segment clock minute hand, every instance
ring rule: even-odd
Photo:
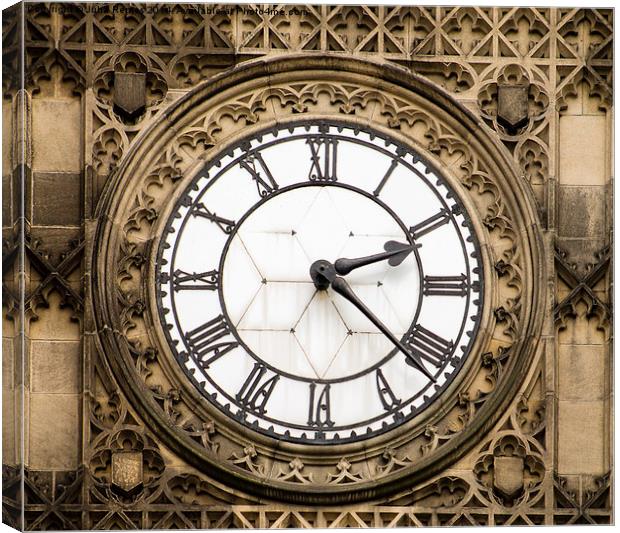
[[[384,246],[385,252],[355,259],[343,258],[337,259],[334,264],[335,271],[341,275],[346,275],[354,269],[388,259],[391,266],[397,266],[401,264],[413,250],[414,246],[408,243],[402,243],[395,241],[387,241]]]
[[[331,286],[333,290],[345,298],[361,311],[400,351],[409,359],[414,366],[433,382],[437,381],[428,370],[423,366],[422,362],[411,353],[397,338],[366,306],[357,296],[346,281],[342,278],[338,276],[331,281]]]

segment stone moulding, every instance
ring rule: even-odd
[[[514,399],[537,350],[542,326],[546,287],[541,232],[532,192],[515,168],[509,153],[484,127],[482,122],[435,84],[400,67],[348,58],[307,55],[249,61],[196,87],[161,111],[150,126],[138,134],[108,181],[97,208],[97,228],[93,250],[92,307],[102,353],[124,394],[148,427],[171,450],[189,464],[232,489],[261,498],[301,504],[336,504],[377,501],[430,479],[455,463],[489,432]],[[165,343],[154,307],[153,259],[162,227],[173,201],[209,159],[225,150],[243,136],[278,124],[320,119],[375,128],[412,147],[444,174],[468,208],[481,245],[486,281],[481,331],[462,374],[437,404],[394,432],[358,444],[316,448],[278,441],[255,433],[225,419],[184,380]],[[210,429],[205,441],[195,438],[206,423]]]

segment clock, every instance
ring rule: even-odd
[[[283,440],[319,445],[360,441],[400,426],[434,403],[457,377],[472,349],[482,311],[483,274],[478,241],[464,205],[445,179],[415,151],[376,131],[325,121],[282,126],[248,137],[209,161],[182,193],[165,225],[156,256],[157,306],[168,344],[187,377],[213,407],[250,429]]]

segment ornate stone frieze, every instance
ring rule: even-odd
[[[258,6],[154,4],[158,10],[112,9],[112,5],[40,3],[3,11],[3,94],[11,125],[25,118],[26,132],[14,132],[4,181],[11,197],[17,198],[21,176],[40,184],[32,165],[42,147],[30,115],[52,102],[79,104],[80,135],[78,165],[66,179],[79,181],[75,225],[69,229],[40,221],[44,207],[35,188],[26,185],[24,243],[19,243],[22,219],[3,224],[3,295],[7,353],[16,353],[11,336],[24,310],[25,328],[48,327],[61,315],[81,339],[75,394],[80,414],[78,468],[3,467],[3,519],[8,525],[29,530],[48,529],[404,527],[412,526],[598,524],[611,523],[611,454],[605,441],[592,474],[584,474],[566,446],[569,423],[564,404],[605,404],[595,439],[610,439],[608,365],[612,322],[610,224],[611,203],[590,203],[606,214],[592,218],[578,236],[565,218],[572,204],[563,198],[562,187],[603,196],[610,190],[607,162],[600,180],[587,172],[571,183],[560,156],[576,148],[564,141],[573,116],[596,121],[604,157],[610,159],[609,133],[613,98],[613,11],[609,9],[484,7],[282,5],[269,13]],[[339,445],[321,454],[247,430],[222,415],[188,384],[167,346],[154,302],[154,256],[171,206],[195,175],[244,136],[280,125],[323,120],[382,131],[430,161],[463,199],[481,244],[485,311],[474,348],[465,368],[437,405],[386,438],[377,437],[359,445]],[[583,382],[599,396],[582,398],[567,367],[586,360]],[[25,88],[19,88],[22,57],[19,32],[23,25]],[[588,251],[576,253],[587,240]]]
[[[133,368],[128,368],[130,379],[147,380],[135,390],[151,391],[139,401],[162,414],[170,431],[182,437],[184,444],[210,463],[236,474],[245,471],[258,480],[272,479],[283,498],[301,478],[313,485],[326,488],[333,485],[359,486],[363,495],[370,473],[386,480],[399,478],[442,455],[467,437],[499,398],[498,389],[509,387],[515,367],[527,359],[519,342],[524,327],[534,328],[532,309],[533,288],[523,284],[536,237],[525,247],[514,225],[533,215],[515,204],[507,204],[501,190],[513,183],[500,177],[494,166],[508,164],[500,159],[492,162],[473,145],[462,140],[462,126],[438,112],[442,102],[428,103],[433,91],[398,70],[394,70],[395,81],[413,83],[413,90],[402,87],[389,92],[375,85],[371,77],[349,74],[336,81],[328,71],[321,75],[322,61],[315,60],[316,75],[309,81],[282,62],[270,62],[279,74],[272,76],[268,87],[261,84],[261,65],[238,71],[243,80],[256,68],[252,80],[219,92],[204,108],[194,106],[186,119],[183,115],[186,103],[169,120],[178,122],[167,150],[144,153],[130,183],[123,181],[123,215],[125,222],[112,228],[115,236],[103,237],[110,245],[108,251],[98,251],[96,261],[102,265],[123,265],[116,278],[118,291],[110,302],[120,320],[117,326],[130,343],[105,350],[109,353],[129,351]],[[141,260],[152,246],[167,198],[194,172],[205,150],[231,142],[238,130],[266,127],[272,122],[305,118],[330,117],[362,124],[372,118],[374,127],[383,126],[425,153],[466,192],[480,223],[489,254],[486,265],[502,261],[501,275],[496,273],[486,293],[496,299],[495,311],[485,319],[488,332],[478,349],[488,356],[475,358],[450,403],[423,424],[405,431],[392,445],[394,455],[386,460],[384,448],[369,448],[362,454],[325,453],[320,458],[300,455],[301,450],[270,451],[269,439],[250,445],[235,436],[235,430],[208,409],[197,409],[193,393],[175,379],[166,348],[147,325],[157,320],[148,304],[150,296],[144,289],[151,262]],[[187,436],[204,423],[216,423],[207,448]],[[128,152],[125,167],[118,170],[117,180],[123,180],[134,158]],[[185,97],[203,101],[200,93]],[[106,267],[106,278],[116,270]],[[187,421],[196,419],[189,432]],[[112,183],[106,198],[115,192]],[[351,63],[343,62],[341,72]]]

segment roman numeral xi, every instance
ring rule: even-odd
[[[261,197],[265,197],[277,190],[279,187],[272,174],[259,151],[255,153],[252,155],[248,155],[240,162],[240,166],[247,171],[255,182],[258,192]]]

